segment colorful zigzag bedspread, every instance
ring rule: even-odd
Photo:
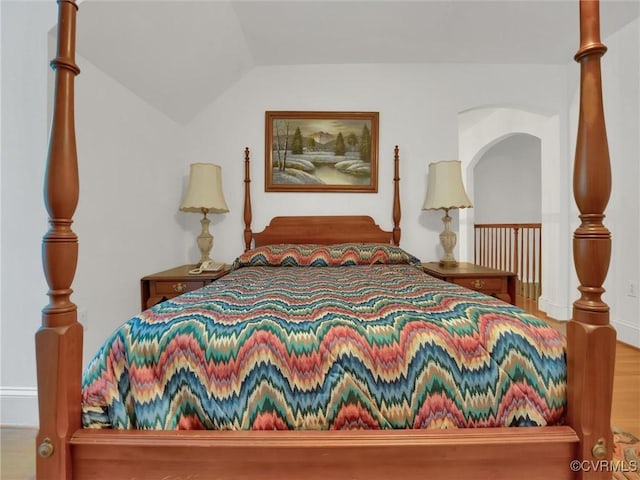
[[[83,384],[83,425],[90,428],[147,429],[346,429],[433,428],[548,425],[562,423],[565,413],[566,368],[563,337],[542,321],[504,302],[430,277],[414,266],[415,258],[398,256],[387,253],[348,248],[335,252],[324,247],[316,249],[284,248],[252,251],[237,260],[231,273],[206,287],[159,304],[126,322],[111,336],[85,369]]]

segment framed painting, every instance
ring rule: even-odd
[[[379,116],[378,112],[315,112],[293,111],[267,111],[265,126],[265,192],[359,192],[376,193],[378,188],[378,128]]]

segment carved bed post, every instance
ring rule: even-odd
[[[394,224],[392,238],[393,236],[393,244],[398,246],[400,242],[401,231],[400,227],[401,211],[400,205],[399,182],[400,179],[399,174],[399,147],[396,145],[394,149],[394,177],[393,179],[394,183],[393,206],[393,220]]]
[[[244,182],[245,186],[244,197],[244,220],[245,226],[244,230],[245,252],[251,248],[252,236],[251,224],[252,220],[251,200],[250,193],[250,152],[248,146],[245,149],[245,175]]]
[[[45,204],[49,214],[50,230],[44,235],[42,247],[43,267],[49,290],[49,303],[43,310],[41,327],[36,334],[37,369],[39,412],[39,431],[37,437],[37,451],[36,473],[38,479],[71,479],[70,449],[68,441],[72,433],[81,426],[80,404],[82,365],[82,327],[77,321],[77,308],[70,298],[72,291],[71,286],[76,269],[78,249],[77,237],[71,228],[72,218],[78,202],[79,186],[74,120],[74,78],[80,72],[75,62],[75,39],[77,6],[74,0],[59,0],[58,37],[57,56],[50,64],[55,72],[55,91],[50,143],[44,183]]]
[[[612,456],[612,435],[610,421],[616,336],[615,331],[609,324],[609,306],[600,298],[605,291],[602,287],[609,267],[611,244],[610,231],[603,225],[604,213],[611,192],[611,173],[602,98],[600,58],[606,51],[606,47],[600,42],[598,1],[580,0],[580,20],[581,46],[574,59],[581,64],[580,108],[573,182],[575,200],[580,212],[581,225],[575,232],[573,241],[574,261],[580,285],[581,297],[573,305],[573,319],[567,326],[568,344],[567,348],[568,368],[568,421],[581,440],[577,459],[586,461],[610,460]],[[611,473],[593,468],[588,471],[578,473],[578,478],[599,479],[611,478]]]

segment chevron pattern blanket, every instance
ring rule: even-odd
[[[230,274],[204,288],[161,303],[124,323],[106,342],[85,369],[83,384],[83,425],[88,428],[151,429],[331,429],[452,428],[545,425],[559,424],[564,420],[566,383],[565,340],[556,330],[518,308],[491,297],[431,278],[410,262],[309,266],[276,266],[261,259],[260,265],[240,261]]]

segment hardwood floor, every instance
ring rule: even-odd
[[[18,480],[33,479],[35,474],[35,439],[37,431],[33,428],[9,427],[0,427],[0,479],[5,480]]]
[[[640,350],[621,342],[617,342],[613,394],[613,399],[611,421],[612,426],[625,431],[640,435]],[[549,318],[544,313],[537,310],[536,303],[518,297],[515,301],[517,305],[544,320],[565,334],[566,323]]]
[[[616,357],[613,398],[612,425],[622,430],[640,435],[640,350],[618,342]],[[35,470],[35,440],[36,430],[31,428],[0,427],[0,480],[18,480],[33,479]],[[547,318],[542,312],[537,311],[534,304],[523,304],[521,301],[519,305],[537,316],[546,320],[552,325],[560,330],[564,330],[564,323]]]
[[[617,347],[613,394],[612,425],[626,431],[634,434],[640,437],[640,351],[623,343],[618,342]]]

